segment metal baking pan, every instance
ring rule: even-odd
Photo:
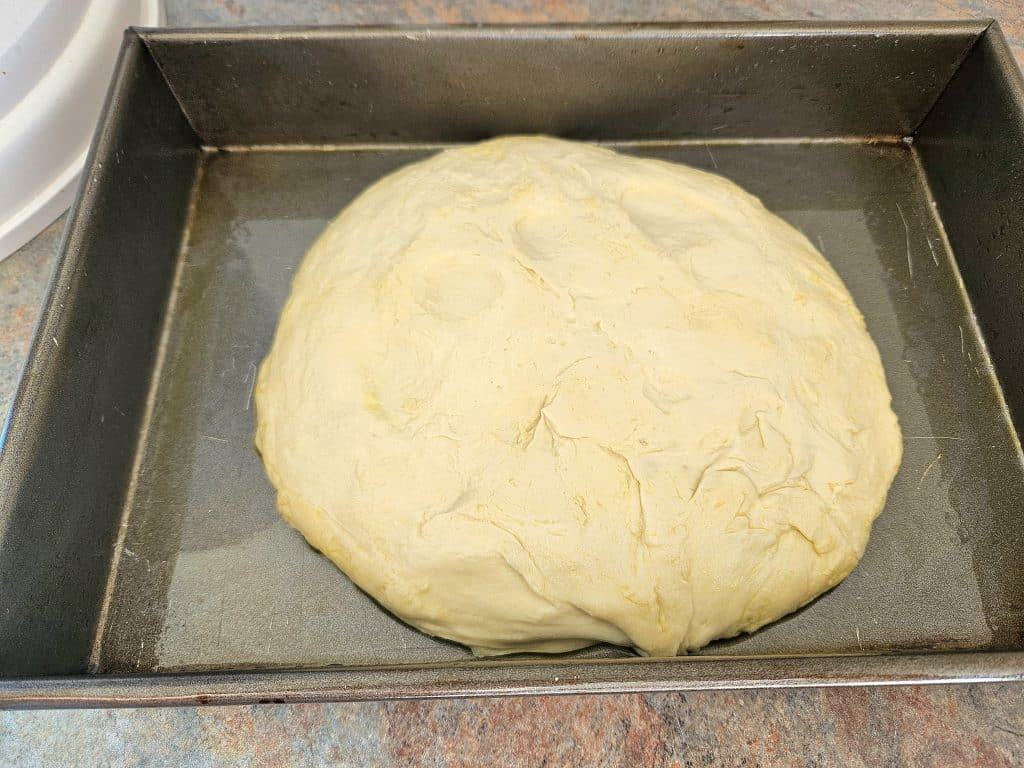
[[[1024,253],[1024,92],[1019,74],[995,23],[682,25],[533,28],[174,30],[129,31],[65,237],[48,304],[4,435],[0,471],[0,704],[10,706],[129,705],[1024,679],[1024,474],[1017,424],[1024,424]],[[861,565],[845,582],[801,611],[763,630],[678,659],[643,659],[607,646],[568,656],[473,660],[462,647],[422,635],[386,614],[280,520],[253,444],[252,386],[294,269],[323,225],[379,176],[452,143],[528,131],[562,135],[715,170],[739,182],[815,241],[847,282],[881,351],[906,441],[905,459]]]

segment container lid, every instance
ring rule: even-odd
[[[0,0],[0,180],[0,260],[21,247],[65,210],[71,202],[109,82],[124,29],[129,26],[159,26],[163,21],[162,0]]]

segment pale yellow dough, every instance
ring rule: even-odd
[[[764,625],[798,608],[843,579],[857,564],[901,459],[901,437],[878,353],[842,281],[807,239],[730,181],[682,165],[629,157],[595,146],[541,137],[510,137],[443,152],[376,182],[343,211],[313,246],[298,273],[256,387],[257,441],[284,517],[378,602],[420,630],[469,645],[478,653],[564,651],[606,641],[657,656],[673,655]]]

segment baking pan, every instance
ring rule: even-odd
[[[845,25],[769,24],[395,29],[129,30],[65,237],[48,303],[4,434],[0,459],[0,705],[12,706],[117,705],[1024,679],[1024,469],[1017,425],[1024,419],[1024,253],[1024,101],[1020,76],[995,23],[964,23]],[[253,444],[252,388],[295,267],[324,224],[374,179],[447,145],[513,132],[557,134],[718,171],[743,185],[815,242],[847,282],[880,349],[905,437],[905,458],[861,564],[844,583],[802,610],[752,635],[718,642],[687,658],[646,660],[609,646],[563,656],[474,660],[464,648],[420,634],[388,615],[280,520]]]

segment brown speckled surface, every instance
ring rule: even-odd
[[[74,765],[281,766],[285,765],[418,766],[676,766],[964,766],[999,768],[1024,765],[1024,697],[1018,685],[838,689],[419,701],[323,705],[270,705],[247,707],[25,712],[0,713],[0,764],[13,766]]]
[[[1024,764],[1024,685],[980,685],[424,701],[353,704],[123,710],[8,712],[0,714],[0,766],[86,765],[271,766],[306,764],[437,766],[441,765],[732,766],[1018,766]],[[166,0],[168,24],[184,26],[240,24],[407,23],[771,19],[931,19],[998,17],[1019,61],[1024,66],[1024,2],[1020,0],[862,0],[824,0],[628,1],[477,0],[461,3],[439,0],[335,2],[324,0]],[[60,220],[0,266],[0,416],[6,413],[36,322],[64,220]]]

